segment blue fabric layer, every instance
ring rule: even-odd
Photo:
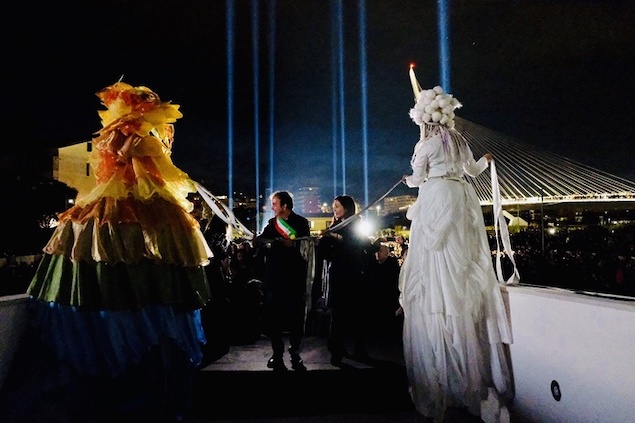
[[[139,363],[144,355],[163,338],[172,338],[178,347],[186,353],[193,367],[200,365],[203,356],[201,346],[206,343],[199,309],[179,311],[170,305],[155,305],[136,310],[102,311],[84,310],[80,307],[62,305],[54,302],[46,303],[32,299],[30,303],[33,316],[32,323],[40,330],[43,341],[53,349],[58,358],[72,366],[78,373],[94,375],[106,373],[115,376],[122,374],[132,365]]]

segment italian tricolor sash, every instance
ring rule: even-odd
[[[292,240],[296,238],[296,232],[284,219],[280,218],[276,218],[275,225],[276,230],[286,239],[290,239]]]

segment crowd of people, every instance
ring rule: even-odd
[[[511,241],[521,278],[521,284],[527,284],[620,295],[635,296],[635,237],[626,231],[606,234],[598,239],[597,235],[585,229],[563,230],[556,234],[546,235],[544,253],[542,249],[541,234],[539,230],[527,230],[510,234]],[[262,280],[262,260],[252,259],[256,252],[250,240],[239,240],[226,244],[223,240],[224,233],[209,238],[218,255],[224,258],[223,269],[228,273],[224,276],[228,284],[230,275],[235,279],[253,283],[248,288],[248,292],[259,291]],[[16,257],[5,254],[0,265],[0,295],[14,295],[24,293],[34,274],[37,263],[19,262]],[[401,243],[394,241],[392,237],[385,237],[385,249],[401,264],[403,256],[401,252],[407,253],[408,240],[403,238]],[[496,242],[494,236],[490,235],[489,240],[493,258],[496,253]],[[233,296],[240,294],[240,289],[236,293],[222,295]],[[241,252],[234,260],[230,260],[237,252]],[[228,269],[230,263],[237,268]],[[620,245],[619,251],[615,249],[614,245]],[[505,266],[510,264],[503,260]]]
[[[635,296],[635,231],[628,227],[611,231],[595,227],[570,231],[565,229],[544,238],[544,252],[541,232],[537,230],[528,230],[511,235],[512,246],[515,252],[515,259],[521,275],[521,283],[619,295]],[[495,240],[490,236],[490,244],[495,253]]]

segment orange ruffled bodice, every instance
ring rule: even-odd
[[[187,198],[188,194],[196,191],[196,186],[189,176],[174,165],[169,155],[170,151],[158,138],[150,135],[143,137],[133,134],[127,136],[117,129],[103,133],[94,140],[95,148],[91,156],[91,162],[95,170],[98,185],[86,195],[78,199],[75,206],[60,215],[60,224],[44,249],[45,253],[65,255],[73,261],[118,262],[134,263],[144,258],[186,266],[207,265],[213,254],[202,234],[198,222],[189,213],[194,206]]]

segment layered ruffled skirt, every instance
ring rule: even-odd
[[[45,254],[28,289],[33,299],[34,322],[46,344],[52,347],[57,357],[82,374],[105,374],[116,376],[125,372],[131,365],[139,363],[145,354],[167,338],[187,355],[190,365],[196,367],[202,360],[201,345],[206,341],[201,323],[200,310],[209,301],[210,293],[204,268],[212,254],[200,230],[198,223],[182,206],[157,195],[145,199],[100,197],[91,202],[73,207],[60,216],[60,223],[44,249]]]
[[[511,398],[513,391],[510,369],[503,346],[512,342],[511,332],[499,286],[496,280],[480,206],[473,188],[463,181],[431,177],[420,189],[418,200],[407,213],[412,222],[409,249],[400,274],[401,301],[404,311],[403,346],[411,397],[418,411],[425,416],[441,421],[447,407],[468,407],[473,414],[480,415],[480,401],[487,398],[489,388],[494,388],[501,399]]]

